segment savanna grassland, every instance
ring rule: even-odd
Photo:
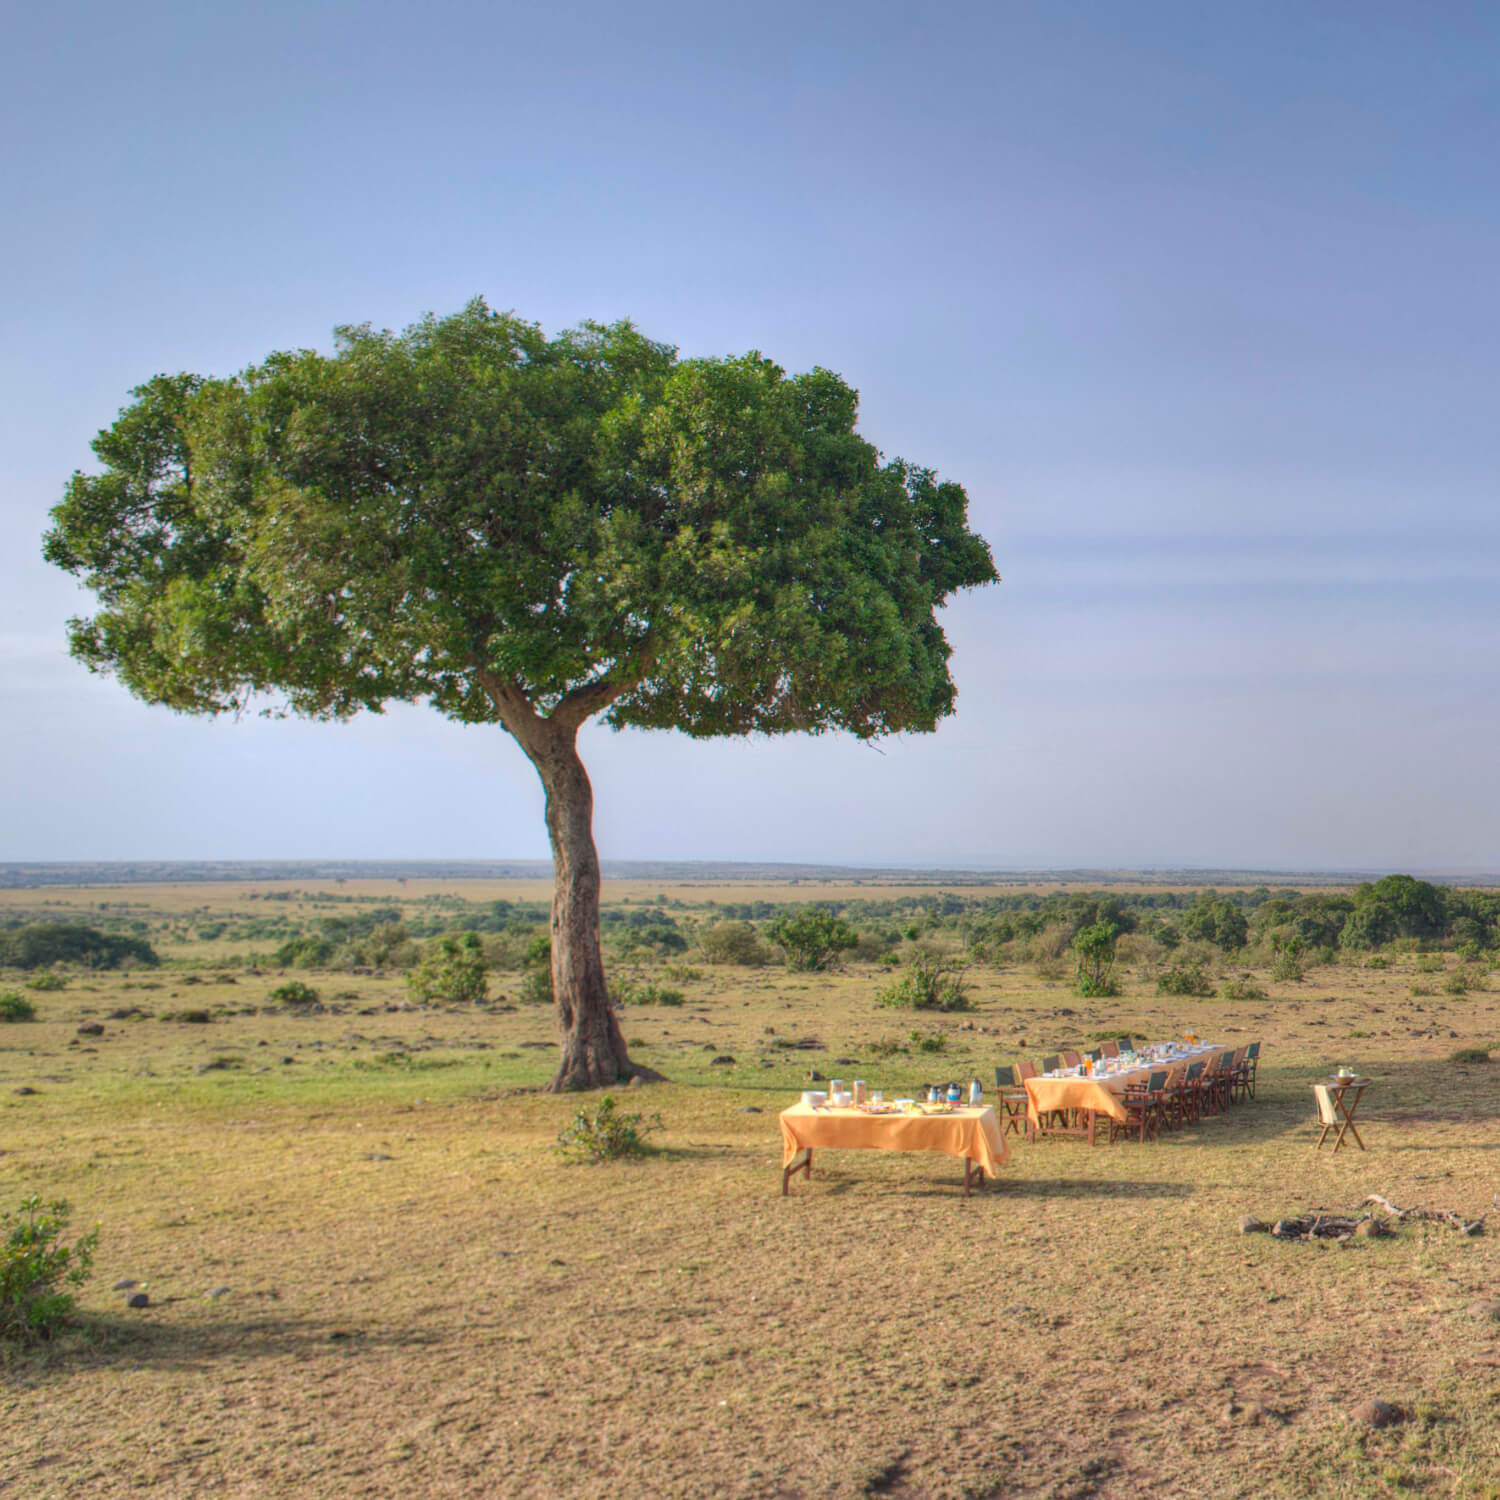
[[[38,1018],[0,1025],[0,1208],[34,1192],[71,1202],[76,1229],[100,1225],[99,1251],[73,1328],[38,1350],[0,1355],[0,1492],[31,1496],[638,1496],[1500,1495],[1500,1322],[1470,1315],[1474,1300],[1500,1295],[1500,1239],[1422,1223],[1340,1247],[1240,1235],[1239,1220],[1356,1204],[1369,1192],[1478,1217],[1500,1190],[1500,1065],[1450,1059],[1500,1041],[1500,980],[1443,945],[1387,943],[1376,962],[1340,951],[1278,980],[1268,951],[1199,950],[1215,996],[1159,996],[1155,983],[1172,955],[1142,933],[1120,940],[1120,996],[1081,999],[1054,941],[989,940],[934,918],[954,901],[918,887],[609,883],[605,935],[632,1053],[672,1081],[618,1091],[619,1106],[660,1120],[646,1159],[590,1167],[561,1160],[553,1143],[585,1099],[542,1093],[556,1058],[550,1011],[527,1000],[527,939],[548,895],[543,882],[360,882],[0,891],[0,921],[92,922],[150,943],[159,967],[56,969],[62,988],[28,989],[33,972],[0,973]],[[1229,1045],[1263,1039],[1258,1098],[1150,1145],[1017,1140],[999,1182],[965,1202],[960,1163],[943,1157],[830,1152],[782,1198],[777,1113],[818,1070],[900,1091],[1125,1032],[1162,1039],[1189,1028]],[[707,961],[699,942],[714,916],[762,927],[780,904],[886,902],[833,972]],[[494,969],[484,1004],[450,1008],[410,1003],[395,931],[371,964],[349,961],[365,912],[397,915],[410,943],[479,913]],[[964,960],[969,1011],[938,1015],[876,1006],[902,957],[922,945]],[[1316,1153],[1309,1080],[1344,1062],[1374,1079],[1360,1115],[1368,1152]],[[1353,1416],[1369,1397],[1399,1405],[1404,1420],[1376,1430]],[[319,991],[313,1007],[272,997],[292,977]],[[122,1279],[145,1283],[151,1305],[128,1310]]]

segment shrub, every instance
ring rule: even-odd
[[[859,936],[848,923],[823,907],[811,906],[798,911],[780,914],[768,927],[766,936],[785,953],[787,967],[797,971],[823,971],[839,952],[856,947]]]
[[[1449,1061],[1456,1064],[1485,1064],[1491,1062],[1492,1058],[1489,1049],[1482,1047],[1465,1047],[1456,1050],[1450,1057]]]
[[[1092,998],[1119,995],[1121,986],[1112,978],[1119,928],[1117,924],[1107,920],[1094,923],[1079,930],[1072,941],[1076,964],[1074,985],[1081,996]]]
[[[62,977],[51,970],[44,970],[26,983],[26,988],[40,992],[54,992],[64,990],[67,984]]]
[[[32,969],[70,962],[93,968],[115,968],[132,962],[153,966],[159,963],[158,956],[144,940],[107,933],[79,924],[55,923],[33,923],[0,934],[0,966]]]
[[[518,994],[521,1003],[542,1005],[551,1004],[554,999],[550,966],[543,968],[532,967],[525,971]]]
[[[652,981],[643,981],[628,978],[617,981],[611,988],[611,997],[617,1005],[622,1006],[630,1004],[643,1005],[681,1006],[684,1002],[683,992]]]
[[[87,1279],[98,1238],[97,1227],[70,1247],[60,1242],[70,1216],[69,1204],[60,1200],[43,1205],[40,1196],[33,1194],[13,1213],[0,1214],[0,1337],[26,1342],[50,1338],[70,1316],[74,1301],[72,1293],[63,1288],[79,1286]]]
[[[885,1007],[936,1010],[947,1012],[964,1011],[971,1008],[971,1003],[963,989],[962,969],[917,952],[899,979],[877,992],[876,1004]]]
[[[1387,959],[1381,956],[1372,956],[1365,961],[1365,967],[1369,969],[1378,970],[1384,970],[1388,968],[1389,964]]]
[[[947,1044],[947,1036],[943,1033],[925,1033],[914,1029],[909,1034],[910,1045],[918,1052],[932,1054],[945,1052]]]
[[[1426,983],[1417,982],[1410,985],[1409,990],[1410,996],[1417,998],[1431,997],[1434,993],[1432,986]]]
[[[1285,949],[1276,956],[1273,963],[1271,973],[1273,979],[1279,982],[1294,982],[1302,980],[1304,971],[1299,954],[1293,952],[1289,949]]]
[[[1220,992],[1223,998],[1244,1001],[1259,1001],[1268,999],[1267,991],[1249,979],[1238,979],[1225,983]]]
[[[570,1123],[559,1132],[555,1148],[560,1155],[572,1160],[593,1163],[641,1157],[651,1150],[644,1137],[662,1125],[658,1115],[648,1120],[640,1113],[619,1112],[611,1095],[605,1094],[591,1117],[586,1106],[581,1105]]]
[[[174,1012],[168,1011],[161,1013],[160,1020],[167,1022],[179,1022],[195,1024],[209,1024],[213,1018],[211,1014],[207,1009],[197,1008],[190,1008]]]
[[[487,984],[482,939],[474,931],[449,933],[427,944],[420,962],[407,976],[408,991],[419,1003],[472,1004],[485,999]]]
[[[1474,990],[1479,990],[1485,987],[1483,977],[1471,975],[1462,969],[1457,969],[1444,979],[1442,986],[1443,991],[1448,994],[1462,996]]]
[[[299,980],[291,980],[269,991],[269,998],[285,1005],[298,1008],[309,1007],[318,1003],[320,997],[318,989],[309,986]],[[186,1018],[186,1012],[182,1018]]]
[[[699,931],[697,942],[705,962],[716,965],[761,966],[769,960],[770,953],[749,921],[734,920],[715,923]]]
[[[1214,986],[1202,962],[1176,963],[1157,979],[1156,994],[1161,995],[1205,998],[1214,995]]]
[[[37,1015],[34,1004],[17,991],[0,992],[0,1022],[20,1022],[33,1021]]]

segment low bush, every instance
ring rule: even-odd
[[[1214,985],[1202,962],[1176,963],[1157,979],[1156,990],[1157,995],[1206,998],[1214,995]]]
[[[626,1113],[618,1110],[612,1097],[606,1093],[601,1099],[593,1115],[589,1114],[587,1106],[581,1105],[570,1123],[559,1132],[555,1150],[569,1160],[594,1163],[645,1156],[652,1149],[646,1142],[646,1135],[661,1127],[659,1115],[648,1119],[640,1113]]]
[[[1460,968],[1447,975],[1442,984],[1442,990],[1449,995],[1462,996],[1476,990],[1481,990],[1485,988],[1483,977],[1471,974]]]
[[[159,1019],[165,1022],[178,1022],[194,1024],[208,1024],[212,1022],[213,1016],[209,1010],[200,1008],[190,1008],[177,1011],[165,1011],[160,1014]]]
[[[1226,982],[1220,991],[1222,998],[1244,1001],[1262,1001],[1268,998],[1268,992],[1247,977]]]
[[[810,906],[798,911],[781,913],[767,928],[768,938],[783,951],[788,969],[801,972],[822,972],[841,952],[856,948],[859,936],[850,924],[823,907]]]
[[[268,999],[295,1008],[311,1007],[319,1002],[320,994],[318,990],[299,980],[290,980],[270,990]],[[186,1013],[181,1017],[186,1018]]]
[[[617,1005],[657,1005],[671,1007],[683,1006],[685,998],[682,991],[651,981],[640,981],[627,978],[618,981],[611,988],[611,996]]]
[[[727,920],[702,928],[697,935],[697,945],[705,961],[710,964],[758,967],[768,962],[771,956],[770,951],[749,921]]]
[[[0,966],[35,969],[61,962],[81,964],[91,968],[110,969],[133,964],[158,965],[159,958],[149,945],[141,939],[105,933],[80,924],[58,923],[33,923],[0,933]]]
[[[965,1011],[971,1008],[971,1002],[964,991],[961,969],[917,953],[898,980],[877,992],[876,1004],[883,1007],[937,1010],[947,1012]]]
[[[410,996],[420,1004],[474,1004],[486,998],[487,980],[482,940],[477,933],[471,931],[449,932],[428,943],[417,966],[408,972],[407,985]]]
[[[0,1337],[25,1343],[50,1338],[69,1318],[75,1301],[68,1288],[80,1286],[88,1276],[98,1239],[97,1227],[70,1247],[61,1242],[71,1213],[68,1203],[62,1199],[45,1204],[34,1194],[22,1202],[17,1211],[0,1214]]]
[[[909,1033],[910,1047],[920,1053],[934,1054],[946,1052],[947,1036],[943,1033],[924,1033],[915,1029]]]
[[[0,992],[0,1022],[26,1022],[35,1020],[36,1015],[35,1005],[18,991]]]
[[[26,988],[40,992],[56,992],[65,989],[66,983],[62,976],[50,970],[45,970],[26,982]]]
[[[1491,1053],[1487,1048],[1470,1046],[1458,1049],[1451,1055],[1449,1061],[1456,1064],[1486,1064],[1492,1061]]]
[[[1376,955],[1367,959],[1364,966],[1369,969],[1376,970],[1384,970],[1389,968],[1389,962],[1385,957]]]
[[[1279,982],[1296,982],[1303,978],[1304,970],[1300,955],[1289,950],[1284,950],[1276,956],[1273,963],[1271,973],[1273,979]]]

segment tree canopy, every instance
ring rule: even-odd
[[[901,460],[887,461],[855,431],[857,393],[826,369],[790,377],[762,356],[683,360],[627,323],[587,324],[548,340],[537,327],[476,301],[449,319],[428,318],[401,334],[345,326],[334,354],[281,352],[229,379],[158,375],[94,445],[105,472],[74,475],[45,544],[47,558],[83,578],[102,609],[70,626],[73,653],[147,700],[196,713],[242,709],[263,694],[296,714],[339,718],[395,700],[423,700],[460,722],[497,722],[507,696],[573,724],[603,709],[610,723],[710,735],[839,729],[864,737],[934,726],[954,705],[946,643],[932,611],[954,591],[995,577],[986,543],[967,531],[965,491]]]

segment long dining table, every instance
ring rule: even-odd
[[[1128,1118],[1122,1096],[1128,1087],[1143,1085],[1153,1073],[1220,1056],[1227,1050],[1222,1044],[1199,1043],[1181,1046],[1162,1044],[1133,1055],[1129,1060],[1107,1059],[1090,1075],[1077,1068],[1062,1068],[1025,1080],[1028,1121],[1033,1132],[1039,1127],[1043,1116],[1054,1112],[1081,1113],[1087,1120],[1082,1132],[1093,1145],[1097,1116],[1101,1114],[1122,1123]]]

